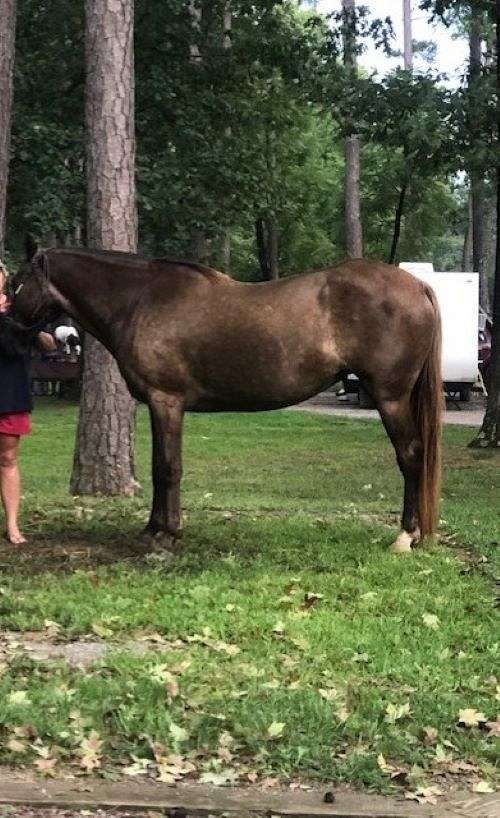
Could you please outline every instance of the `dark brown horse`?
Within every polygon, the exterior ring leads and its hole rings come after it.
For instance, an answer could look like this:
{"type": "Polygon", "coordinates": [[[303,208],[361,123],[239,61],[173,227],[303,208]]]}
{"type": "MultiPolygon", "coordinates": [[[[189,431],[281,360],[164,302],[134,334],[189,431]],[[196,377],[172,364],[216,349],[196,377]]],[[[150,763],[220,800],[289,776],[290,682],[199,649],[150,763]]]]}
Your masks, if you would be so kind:
{"type": "Polygon", "coordinates": [[[386,264],[357,260],[295,277],[257,284],[240,283],[212,269],[195,264],[81,249],[52,249],[34,254],[28,269],[16,276],[15,316],[26,324],[33,324],[62,312],[68,313],[112,352],[133,396],[149,405],[153,440],[153,504],[147,531],[163,545],[171,548],[180,530],[181,439],[184,411],[257,411],[275,409],[299,403],[333,384],[342,373],[355,372],[374,399],[394,448],[404,479],[404,504],[401,531],[392,548],[399,553],[435,530],[439,494],[442,385],[440,370],[441,340],[439,312],[433,290],[410,274],[386,264]]]}

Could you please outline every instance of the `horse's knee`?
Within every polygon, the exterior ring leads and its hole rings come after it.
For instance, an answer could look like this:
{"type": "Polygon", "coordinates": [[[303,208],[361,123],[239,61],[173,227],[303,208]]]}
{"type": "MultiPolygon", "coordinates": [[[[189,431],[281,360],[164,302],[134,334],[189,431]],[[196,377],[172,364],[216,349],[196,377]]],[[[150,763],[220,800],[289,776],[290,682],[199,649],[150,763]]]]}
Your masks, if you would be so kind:
{"type": "Polygon", "coordinates": [[[397,453],[397,458],[398,464],[402,472],[405,473],[419,472],[422,461],[423,453],[423,448],[422,444],[418,439],[414,439],[407,444],[398,448],[397,453]]]}

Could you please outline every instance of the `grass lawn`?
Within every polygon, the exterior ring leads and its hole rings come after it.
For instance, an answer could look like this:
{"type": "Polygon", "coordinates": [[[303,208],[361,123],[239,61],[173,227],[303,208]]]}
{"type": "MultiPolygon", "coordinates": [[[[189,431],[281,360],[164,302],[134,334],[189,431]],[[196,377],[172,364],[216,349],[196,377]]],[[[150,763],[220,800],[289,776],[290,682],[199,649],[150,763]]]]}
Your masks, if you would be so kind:
{"type": "Polygon", "coordinates": [[[183,491],[185,522],[182,555],[168,573],[134,547],[134,538],[146,518],[149,499],[149,437],[146,414],[141,407],[138,425],[138,472],[145,491],[134,500],[74,500],[67,495],[76,409],[57,401],[41,403],[35,414],[35,434],[23,445],[24,523],[33,541],[28,550],[0,549],[0,623],[2,630],[40,632],[39,637],[60,641],[85,637],[113,642],[112,652],[86,670],[71,668],[60,662],[36,662],[13,649],[0,660],[0,761],[7,764],[33,764],[49,774],[68,762],[88,771],[127,767],[129,775],[146,772],[169,781],[187,774],[222,783],[267,778],[347,781],[387,791],[403,783],[408,788],[460,774],[492,783],[494,779],[495,743],[492,726],[500,709],[498,621],[494,606],[494,559],[499,539],[500,466],[496,454],[467,450],[470,428],[448,428],[445,433],[445,473],[441,543],[397,559],[387,549],[396,532],[402,487],[392,450],[379,423],[286,412],[251,415],[190,416],[187,421],[183,491]],[[142,657],[130,655],[124,644],[150,636],[157,649],[142,657]]]}

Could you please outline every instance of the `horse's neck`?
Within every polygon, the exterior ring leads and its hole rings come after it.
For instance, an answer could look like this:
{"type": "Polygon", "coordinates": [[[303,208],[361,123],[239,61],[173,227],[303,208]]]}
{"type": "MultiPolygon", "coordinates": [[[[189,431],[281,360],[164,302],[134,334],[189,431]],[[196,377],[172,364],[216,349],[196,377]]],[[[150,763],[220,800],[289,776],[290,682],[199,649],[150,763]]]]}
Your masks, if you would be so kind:
{"type": "Polygon", "coordinates": [[[134,294],[115,265],[99,264],[98,260],[68,254],[58,256],[56,262],[51,267],[50,280],[57,300],[60,306],[88,331],[110,348],[115,347],[115,339],[126,320],[134,294]]]}

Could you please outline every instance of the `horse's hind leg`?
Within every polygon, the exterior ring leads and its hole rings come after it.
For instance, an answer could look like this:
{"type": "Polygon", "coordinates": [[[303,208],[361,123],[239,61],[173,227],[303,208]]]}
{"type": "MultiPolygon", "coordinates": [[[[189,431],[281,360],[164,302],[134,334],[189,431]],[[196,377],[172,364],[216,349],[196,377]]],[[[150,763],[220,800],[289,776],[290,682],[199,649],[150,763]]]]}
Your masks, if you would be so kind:
{"type": "Polygon", "coordinates": [[[153,389],[148,396],[152,435],[152,459],[153,503],[150,517],[146,530],[147,534],[153,536],[156,542],[164,548],[172,549],[179,534],[181,522],[180,485],[182,473],[182,450],[183,400],[178,396],[173,396],[153,389]]]}
{"type": "Polygon", "coordinates": [[[395,449],[398,464],[404,479],[404,499],[401,531],[391,549],[396,553],[402,553],[411,551],[411,546],[420,540],[419,515],[419,496],[423,459],[423,447],[419,437],[413,416],[409,393],[398,400],[384,400],[378,401],[378,408],[385,428],[395,449]]]}

